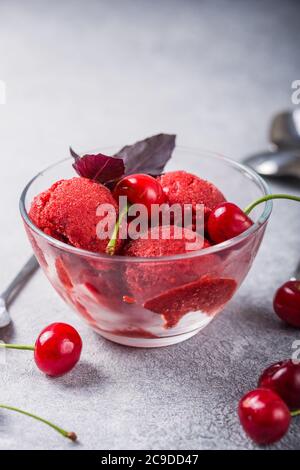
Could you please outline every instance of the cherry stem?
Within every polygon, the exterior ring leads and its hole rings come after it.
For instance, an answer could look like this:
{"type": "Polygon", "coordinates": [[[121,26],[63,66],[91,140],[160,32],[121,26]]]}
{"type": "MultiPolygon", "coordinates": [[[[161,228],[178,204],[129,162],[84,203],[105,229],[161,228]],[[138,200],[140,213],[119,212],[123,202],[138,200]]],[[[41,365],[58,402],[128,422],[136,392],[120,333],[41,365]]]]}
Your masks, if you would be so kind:
{"type": "Polygon", "coordinates": [[[31,345],[25,345],[15,344],[11,344],[1,343],[0,341],[0,347],[1,347],[9,349],[25,350],[29,350],[34,351],[35,347],[31,345]]]}
{"type": "Polygon", "coordinates": [[[49,426],[59,433],[63,436],[73,441],[76,441],[77,437],[75,433],[73,432],[69,432],[56,425],[49,421],[36,415],[23,410],[18,408],[14,407],[8,405],[0,404],[0,408],[1,408],[17,412],[30,417],[39,421],[49,426]]]}
{"type": "Polygon", "coordinates": [[[258,199],[249,205],[244,209],[245,214],[249,214],[255,207],[261,203],[265,202],[269,200],[278,199],[284,199],[293,200],[299,202],[300,202],[300,197],[294,196],[295,195],[281,194],[270,194],[258,199]]]}
{"type": "Polygon", "coordinates": [[[123,218],[128,211],[129,210],[129,206],[127,203],[120,213],[117,221],[114,227],[114,228],[111,239],[107,245],[106,249],[106,253],[110,255],[114,255],[120,226],[123,219],[123,218]]]}
{"type": "Polygon", "coordinates": [[[294,417],[300,415],[300,409],[298,410],[296,410],[291,412],[291,416],[294,417]]]}

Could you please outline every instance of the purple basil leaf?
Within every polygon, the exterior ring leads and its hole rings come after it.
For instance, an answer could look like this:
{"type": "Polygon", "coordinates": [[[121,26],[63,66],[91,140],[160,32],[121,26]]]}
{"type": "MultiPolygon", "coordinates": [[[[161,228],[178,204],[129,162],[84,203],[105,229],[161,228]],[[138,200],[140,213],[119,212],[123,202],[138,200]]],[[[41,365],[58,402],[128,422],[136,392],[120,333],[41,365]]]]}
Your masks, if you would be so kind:
{"type": "Polygon", "coordinates": [[[125,174],[127,175],[135,173],[143,173],[150,174],[154,176],[161,174],[166,164],[171,157],[175,144],[176,135],[163,134],[159,134],[145,139],[134,144],[123,147],[115,156],[123,159],[125,166],[125,174]]]}
{"type": "Polygon", "coordinates": [[[124,175],[125,169],[123,159],[119,158],[107,156],[99,153],[94,155],[90,154],[83,155],[82,157],[75,153],[70,146],[70,152],[75,161],[72,166],[79,175],[99,182],[103,184],[120,178],[124,175]]]}

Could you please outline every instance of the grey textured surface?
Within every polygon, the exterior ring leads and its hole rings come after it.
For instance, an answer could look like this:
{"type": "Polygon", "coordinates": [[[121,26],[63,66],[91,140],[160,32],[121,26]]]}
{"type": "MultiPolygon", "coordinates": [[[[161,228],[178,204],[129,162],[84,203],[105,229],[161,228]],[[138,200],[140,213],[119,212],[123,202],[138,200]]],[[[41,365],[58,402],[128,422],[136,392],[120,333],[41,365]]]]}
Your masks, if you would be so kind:
{"type": "MultiPolygon", "coordinates": [[[[7,105],[0,105],[0,203],[1,207],[0,254],[0,284],[3,288],[30,253],[18,212],[18,198],[23,186],[37,171],[65,155],[69,144],[84,149],[132,141],[159,131],[177,132],[179,144],[212,149],[237,159],[266,147],[268,121],[274,112],[291,106],[291,81],[300,78],[299,47],[299,2],[283,1],[115,1],[28,1],[0,0],[0,78],[7,83],[7,105]]],[[[1,388],[0,401],[22,407],[47,417],[78,433],[81,443],[73,445],[42,425],[5,411],[0,412],[0,449],[141,449],[175,449],[256,448],[244,435],[237,420],[236,407],[241,394],[254,387],[261,369],[274,361],[290,356],[293,341],[299,337],[299,332],[282,325],[273,314],[271,302],[275,288],[289,277],[300,255],[300,229],[299,206],[286,202],[278,202],[254,267],[238,293],[226,310],[202,332],[187,342],[163,349],[137,350],[111,344],[91,332],[58,297],[42,273],[38,272],[10,309],[15,323],[0,334],[0,339],[30,343],[44,325],[55,320],[69,321],[78,328],[85,342],[82,361],[73,373],[56,380],[46,378],[36,370],[30,352],[9,351],[0,357],[1,388]]],[[[299,448],[300,420],[294,420],[289,433],[275,448],[288,449],[299,448]]],[[[272,183],[273,190],[300,192],[298,187],[272,183]]]]}

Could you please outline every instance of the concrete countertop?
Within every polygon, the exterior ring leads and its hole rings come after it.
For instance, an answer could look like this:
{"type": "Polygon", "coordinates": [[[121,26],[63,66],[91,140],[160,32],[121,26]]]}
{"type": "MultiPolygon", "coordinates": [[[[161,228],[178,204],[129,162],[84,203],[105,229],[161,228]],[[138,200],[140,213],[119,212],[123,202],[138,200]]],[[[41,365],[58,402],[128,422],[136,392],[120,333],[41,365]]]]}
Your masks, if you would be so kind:
{"type": "MultiPolygon", "coordinates": [[[[131,142],[160,131],[177,133],[179,144],[207,148],[240,159],[246,155],[266,148],[268,124],[273,113],[291,106],[291,82],[300,78],[299,47],[299,1],[159,1],[32,1],[0,0],[0,79],[6,82],[6,104],[0,105],[0,205],[1,209],[0,252],[0,284],[3,288],[31,253],[18,212],[18,198],[26,182],[39,170],[65,156],[70,143],[76,149],[88,149],[111,144],[131,142]]],[[[299,332],[281,324],[272,311],[272,298],[276,287],[289,278],[299,258],[300,208],[293,202],[277,202],[262,246],[252,270],[232,302],[205,330],[186,342],[163,349],[131,349],[108,342],[90,331],[61,300],[39,270],[10,309],[14,323],[0,333],[0,338],[5,341],[31,343],[41,329],[51,321],[67,321],[79,329],[84,341],[82,361],[72,373],[56,380],[44,377],[35,367],[30,352],[8,351],[1,358],[1,402],[19,406],[53,420],[78,434],[80,442],[76,445],[66,441],[46,427],[21,416],[4,411],[0,411],[0,449],[248,449],[257,448],[244,435],[238,422],[236,410],[239,397],[254,386],[261,370],[271,363],[291,355],[293,341],[299,338],[299,332]]],[[[273,448],[299,449],[300,420],[294,420],[288,435],[273,448]]],[[[300,186],[271,182],[273,190],[300,193],[300,186]]]]}

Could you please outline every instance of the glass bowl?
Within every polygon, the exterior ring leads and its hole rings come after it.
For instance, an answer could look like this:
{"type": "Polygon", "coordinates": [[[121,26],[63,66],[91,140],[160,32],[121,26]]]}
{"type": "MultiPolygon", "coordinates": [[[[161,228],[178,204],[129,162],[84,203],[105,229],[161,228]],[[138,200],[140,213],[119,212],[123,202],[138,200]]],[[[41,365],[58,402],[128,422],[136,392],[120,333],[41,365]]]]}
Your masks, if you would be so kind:
{"type": "MultiPolygon", "coordinates": [[[[260,246],[272,208],[271,200],[259,206],[250,214],[255,223],[245,232],[236,238],[208,248],[183,254],[159,258],[137,258],[93,253],[70,246],[47,235],[37,228],[27,216],[33,196],[48,188],[57,180],[75,177],[71,158],[56,163],[38,174],[26,186],[20,199],[20,208],[26,231],[36,256],[47,277],[60,296],[97,332],[107,339],[127,346],[152,347],[171,345],[190,338],[207,325],[227,304],[238,289],[249,270],[260,246]]],[[[244,208],[252,201],[269,193],[267,185],[255,172],[232,160],[209,152],[177,147],[165,171],[186,170],[212,182],[222,191],[226,198],[244,208]]],[[[108,154],[112,154],[119,149],[111,148],[101,150],[108,154]]]]}

